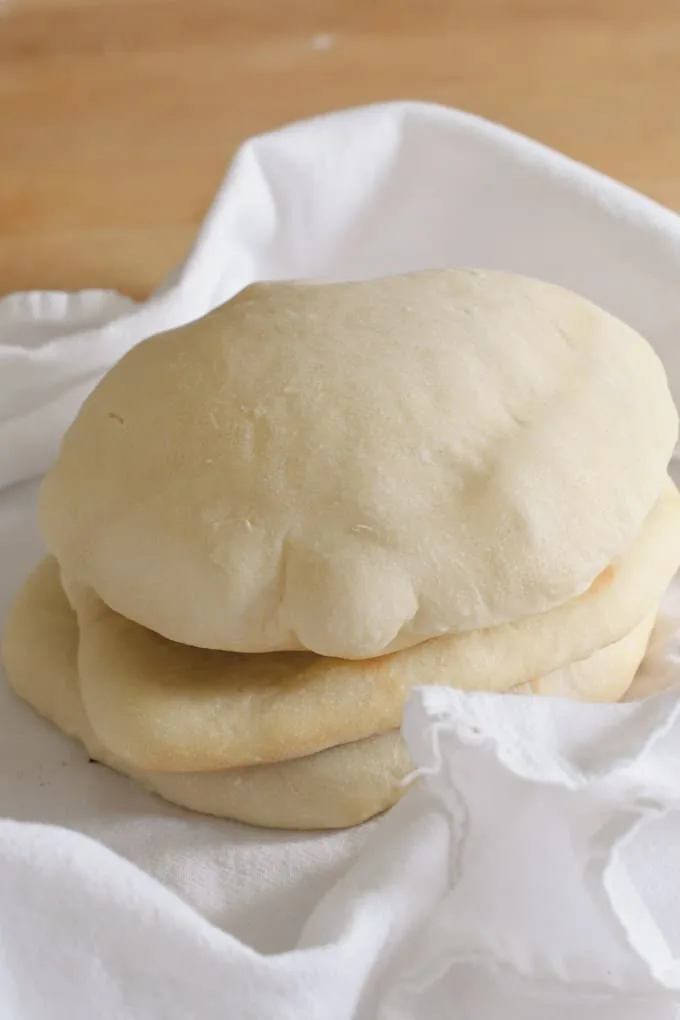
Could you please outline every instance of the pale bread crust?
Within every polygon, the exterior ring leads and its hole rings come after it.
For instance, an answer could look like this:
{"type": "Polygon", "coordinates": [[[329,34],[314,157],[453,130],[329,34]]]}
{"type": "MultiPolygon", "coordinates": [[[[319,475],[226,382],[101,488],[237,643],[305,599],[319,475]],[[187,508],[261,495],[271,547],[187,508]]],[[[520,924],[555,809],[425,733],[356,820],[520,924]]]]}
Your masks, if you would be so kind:
{"type": "Polygon", "coordinates": [[[139,344],[113,368],[84,405],[42,490],[41,521],[47,544],[65,569],[122,615],[183,644],[248,652],[306,648],[325,656],[360,659],[418,644],[428,638],[504,624],[553,609],[585,591],[606,566],[629,547],[655,502],[677,437],[677,418],[660,360],[636,332],[582,298],[549,284],[501,273],[441,270],[351,284],[300,285],[284,283],[254,285],[197,323],[139,344]]]}
{"type": "MultiPolygon", "coordinates": [[[[80,739],[91,756],[128,775],[167,800],[196,811],[267,827],[305,829],[341,828],[356,825],[389,808],[407,788],[400,782],[413,767],[398,732],[335,747],[306,758],[276,764],[204,773],[169,773],[138,770],[117,759],[96,737],[85,714],[79,694],[76,663],[78,639],[77,619],[60,586],[58,565],[47,557],[26,583],[14,602],[3,636],[3,657],[8,678],[17,693],[69,735],[80,739]]],[[[626,690],[642,658],[652,624],[652,614],[621,641],[543,679],[537,687],[543,692],[604,701],[626,690]]]]}
{"type": "Polygon", "coordinates": [[[644,657],[657,619],[658,608],[656,608],[624,637],[594,653],[584,660],[566,664],[549,674],[513,688],[513,693],[558,697],[595,703],[609,703],[618,701],[625,697],[644,657]]]}
{"type": "Polygon", "coordinates": [[[172,771],[222,769],[302,757],[341,743],[349,743],[398,728],[404,704],[412,688],[425,684],[449,684],[462,689],[504,691],[585,657],[628,634],[656,604],[680,563],[680,495],[670,481],[628,553],[611,565],[586,594],[549,612],[500,627],[435,639],[384,657],[359,662],[327,659],[308,653],[295,652],[254,655],[197,649],[173,643],[111,611],[95,596],[65,577],[66,589],[80,616],[79,669],[83,702],[94,730],[109,750],[138,768],[172,771]]]}

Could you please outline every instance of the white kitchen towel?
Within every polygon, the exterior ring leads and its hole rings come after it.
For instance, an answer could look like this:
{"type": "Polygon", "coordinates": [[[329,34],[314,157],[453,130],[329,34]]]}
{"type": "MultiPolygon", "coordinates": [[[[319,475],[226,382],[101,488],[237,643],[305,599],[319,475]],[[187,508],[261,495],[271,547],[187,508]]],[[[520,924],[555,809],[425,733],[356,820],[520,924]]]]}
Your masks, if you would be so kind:
{"type": "MultiPolygon", "coordinates": [[[[2,679],[0,696],[0,944],[0,1016],[13,1020],[251,1020],[422,1020],[572,1020],[662,1020],[680,1016],[680,722],[675,688],[622,706],[588,706],[424,688],[407,705],[403,730],[424,778],[388,816],[351,832],[319,835],[264,832],[174,809],[97,764],[15,698],[2,679]]],[[[521,271],[572,287],[622,317],[646,335],[664,359],[676,399],[680,398],[680,218],[619,184],[506,130],[459,112],[417,103],[394,103],[334,114],[253,139],[240,149],[186,261],[148,301],[138,304],[111,292],[11,295],[0,303],[0,616],[40,551],[35,516],[36,485],[81,401],[107,367],[144,336],[194,319],[256,279],[290,277],[357,278],[436,265],[473,265],[521,271]]],[[[673,684],[680,659],[674,641],[665,640],[651,657],[639,691],[673,684]]],[[[670,601],[669,621],[680,616],[670,601]]]]}

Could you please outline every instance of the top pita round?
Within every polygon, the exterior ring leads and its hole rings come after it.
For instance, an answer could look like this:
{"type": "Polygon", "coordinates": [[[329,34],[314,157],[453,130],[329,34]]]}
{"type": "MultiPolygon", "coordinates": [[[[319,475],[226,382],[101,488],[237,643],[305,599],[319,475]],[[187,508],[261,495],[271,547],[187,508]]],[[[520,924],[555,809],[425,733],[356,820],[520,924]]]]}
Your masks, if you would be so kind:
{"type": "Polygon", "coordinates": [[[93,589],[110,609],[172,640],[201,647],[249,653],[301,649],[332,657],[365,658],[412,646],[432,637],[498,625],[549,610],[584,592],[604,568],[631,544],[659,495],[677,433],[677,418],[661,363],[649,345],[630,328],[584,299],[551,284],[495,272],[439,270],[349,284],[258,283],[196,323],[143,341],[114,367],[85,402],[42,489],[41,519],[48,546],[68,573],[93,589]]]}

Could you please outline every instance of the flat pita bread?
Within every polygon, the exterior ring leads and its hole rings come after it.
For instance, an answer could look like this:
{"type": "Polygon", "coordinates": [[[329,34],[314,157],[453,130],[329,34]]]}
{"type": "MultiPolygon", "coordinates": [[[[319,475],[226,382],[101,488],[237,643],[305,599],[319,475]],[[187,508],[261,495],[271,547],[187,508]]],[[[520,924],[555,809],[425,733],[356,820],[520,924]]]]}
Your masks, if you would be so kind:
{"type": "MultiPolygon", "coordinates": [[[[358,824],[393,805],[406,790],[400,782],[413,768],[398,732],[335,747],[308,757],[277,764],[210,772],[165,773],[134,769],[107,750],[96,737],[85,714],[79,694],[76,662],[78,639],[77,619],[60,586],[58,565],[47,557],[25,584],[14,604],[3,635],[3,656],[8,677],[16,692],[69,735],[80,739],[91,756],[128,775],[167,800],[192,810],[267,827],[303,829],[339,828],[358,824]]],[[[626,689],[642,657],[651,625],[651,616],[621,641],[541,681],[540,690],[601,700],[626,689]]]]}
{"type": "Polygon", "coordinates": [[[267,827],[303,829],[339,828],[355,825],[387,809],[406,792],[400,781],[413,767],[398,732],[336,747],[309,757],[280,764],[205,773],[156,773],[132,768],[109,751],[95,735],[84,712],[78,688],[77,661],[78,632],[77,618],[61,588],[57,563],[50,556],[41,563],[18,594],[4,629],[2,651],[6,674],[14,690],[65,733],[80,740],[90,756],[130,776],[169,801],[192,810],[267,827]]]}

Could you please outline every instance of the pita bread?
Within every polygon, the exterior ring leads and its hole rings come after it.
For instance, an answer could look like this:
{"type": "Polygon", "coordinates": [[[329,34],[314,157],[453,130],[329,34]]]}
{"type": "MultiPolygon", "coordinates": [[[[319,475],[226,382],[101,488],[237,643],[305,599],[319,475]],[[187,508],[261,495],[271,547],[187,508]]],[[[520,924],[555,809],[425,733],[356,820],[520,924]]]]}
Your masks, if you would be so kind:
{"type": "Polygon", "coordinates": [[[421,684],[450,684],[463,689],[504,691],[585,657],[626,635],[649,613],[680,563],[680,495],[670,482],[628,554],[612,565],[586,594],[550,612],[498,628],[436,639],[391,655],[361,662],[333,660],[302,652],[251,654],[219,652],[176,644],[116,614],[92,594],[65,578],[66,589],[80,617],[79,667],[82,696],[90,722],[101,741],[120,758],[139,768],[173,771],[221,769],[301,757],[335,745],[359,740],[398,728],[408,692],[421,684]]]}
{"type": "MultiPolygon", "coordinates": [[[[198,811],[267,827],[306,829],[339,828],[357,824],[390,807],[406,790],[400,782],[413,767],[398,732],[332,748],[308,757],[278,764],[203,773],[171,773],[137,770],[118,760],[98,741],[85,715],[79,695],[76,662],[78,633],[76,617],[60,586],[58,565],[47,557],[29,579],[15,601],[3,636],[3,656],[8,677],[16,692],[68,734],[80,739],[93,757],[129,775],[170,802],[198,811]]],[[[541,681],[541,690],[567,692],[565,678],[568,674],[574,692],[599,700],[627,687],[643,654],[651,623],[651,617],[625,638],[584,661],[541,681]]]]}
{"type": "Polygon", "coordinates": [[[609,703],[618,701],[627,696],[632,682],[645,655],[657,617],[656,609],[645,617],[629,634],[580,661],[568,663],[545,676],[532,680],[513,688],[513,693],[557,697],[596,703],[609,703]]]}
{"type": "Polygon", "coordinates": [[[107,605],[129,619],[182,644],[252,653],[305,648],[324,656],[362,659],[418,644],[430,638],[500,625],[554,609],[587,590],[606,566],[629,547],[657,499],[677,435],[677,417],[659,358],[636,332],[585,300],[553,285],[500,273],[438,270],[351,284],[257,284],[198,322],[139,344],[112,369],[83,406],[43,487],[40,516],[47,543],[68,574],[94,590],[107,605]]]}

